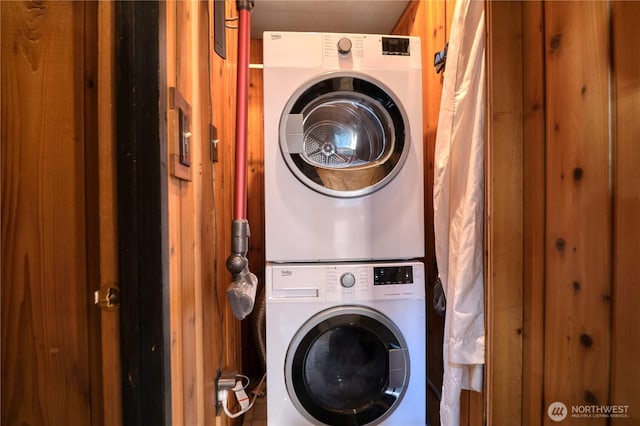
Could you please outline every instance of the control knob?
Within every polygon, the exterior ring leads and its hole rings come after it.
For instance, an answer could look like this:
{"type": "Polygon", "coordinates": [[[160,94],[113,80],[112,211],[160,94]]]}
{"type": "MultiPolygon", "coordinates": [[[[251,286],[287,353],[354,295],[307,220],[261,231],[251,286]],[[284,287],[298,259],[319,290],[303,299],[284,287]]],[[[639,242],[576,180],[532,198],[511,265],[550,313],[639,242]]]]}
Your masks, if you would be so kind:
{"type": "Polygon", "coordinates": [[[337,46],[338,52],[342,55],[346,55],[350,53],[352,47],[352,43],[350,39],[348,38],[342,38],[338,41],[337,46]]]}
{"type": "Polygon", "coordinates": [[[342,287],[349,288],[353,287],[355,283],[355,276],[351,273],[348,272],[341,275],[340,280],[342,287]]]}

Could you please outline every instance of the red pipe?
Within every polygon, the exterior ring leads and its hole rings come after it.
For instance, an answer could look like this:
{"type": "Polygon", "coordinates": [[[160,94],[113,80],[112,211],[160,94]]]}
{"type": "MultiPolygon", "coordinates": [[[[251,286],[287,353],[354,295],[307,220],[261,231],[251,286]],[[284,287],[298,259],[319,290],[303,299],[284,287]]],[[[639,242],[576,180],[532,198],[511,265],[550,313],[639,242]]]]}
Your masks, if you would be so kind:
{"type": "Polygon", "coordinates": [[[234,219],[239,220],[246,219],[247,215],[246,211],[247,195],[247,142],[248,112],[248,83],[249,61],[250,27],[250,13],[251,5],[249,1],[237,1],[238,15],[239,19],[238,24],[238,54],[237,77],[236,122],[236,149],[235,166],[234,219]]]}

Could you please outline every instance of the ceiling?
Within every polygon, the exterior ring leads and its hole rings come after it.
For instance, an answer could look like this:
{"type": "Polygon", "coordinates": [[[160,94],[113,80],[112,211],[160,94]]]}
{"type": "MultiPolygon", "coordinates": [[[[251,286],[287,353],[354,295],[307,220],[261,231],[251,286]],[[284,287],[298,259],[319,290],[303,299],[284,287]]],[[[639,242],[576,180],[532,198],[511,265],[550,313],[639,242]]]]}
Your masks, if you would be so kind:
{"type": "Polygon", "coordinates": [[[263,31],[292,31],[389,34],[407,6],[408,0],[349,0],[345,1],[331,0],[256,0],[251,13],[251,38],[261,39],[263,31]]]}

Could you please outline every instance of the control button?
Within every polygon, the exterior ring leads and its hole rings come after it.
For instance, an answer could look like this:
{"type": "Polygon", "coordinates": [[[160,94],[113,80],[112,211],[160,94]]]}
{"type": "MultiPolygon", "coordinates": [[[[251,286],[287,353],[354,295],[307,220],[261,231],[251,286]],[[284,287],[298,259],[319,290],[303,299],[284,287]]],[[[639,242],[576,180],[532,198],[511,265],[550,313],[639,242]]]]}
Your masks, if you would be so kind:
{"type": "Polygon", "coordinates": [[[340,282],[342,286],[346,288],[350,288],[354,286],[355,282],[355,278],[353,274],[351,273],[344,273],[340,278],[340,282]]]}
{"type": "Polygon", "coordinates": [[[342,55],[346,55],[350,53],[352,47],[352,43],[350,39],[346,38],[342,38],[338,41],[337,46],[338,52],[342,55]]]}

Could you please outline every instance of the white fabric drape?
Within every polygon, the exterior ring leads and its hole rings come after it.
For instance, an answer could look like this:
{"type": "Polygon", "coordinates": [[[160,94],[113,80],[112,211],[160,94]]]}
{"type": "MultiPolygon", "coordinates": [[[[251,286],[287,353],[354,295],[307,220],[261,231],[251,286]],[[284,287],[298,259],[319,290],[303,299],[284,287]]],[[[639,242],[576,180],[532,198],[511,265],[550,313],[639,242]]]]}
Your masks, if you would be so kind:
{"type": "Polygon", "coordinates": [[[436,258],[447,304],[446,308],[443,351],[444,367],[442,398],[440,407],[441,423],[446,426],[459,426],[461,389],[482,390],[485,334],[484,328],[483,253],[484,193],[484,113],[485,91],[484,40],[484,1],[456,0],[448,49],[436,142],[434,180],[434,223],[436,258]]]}

